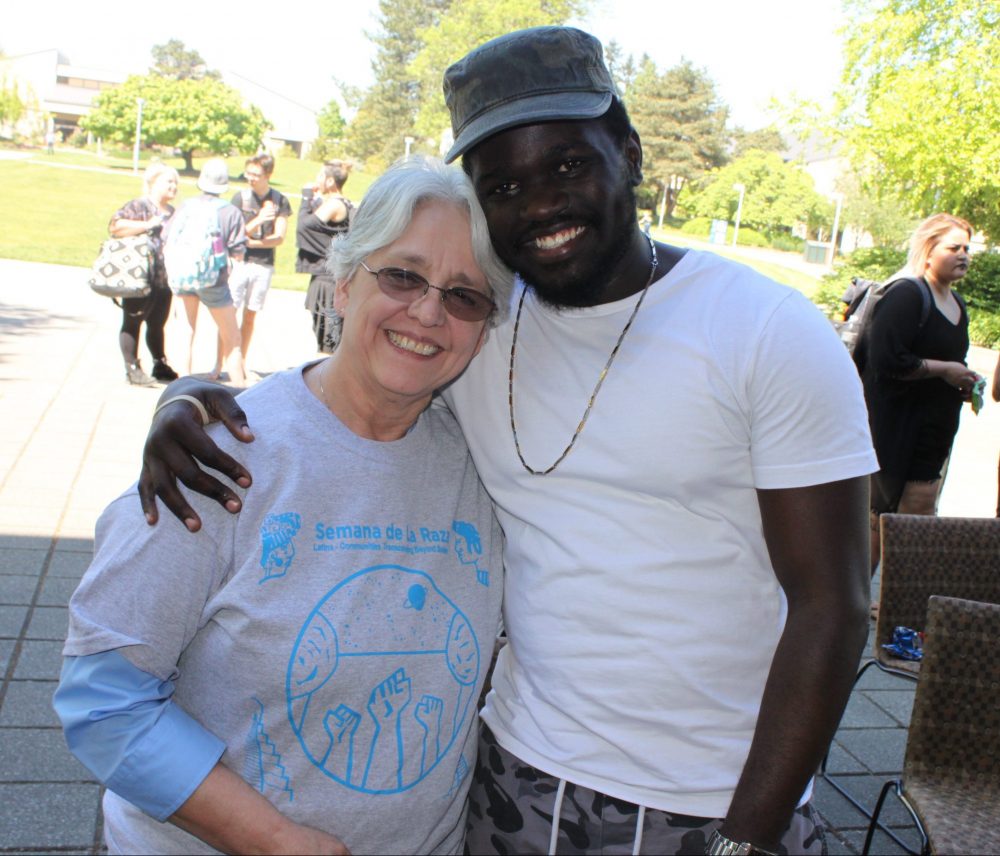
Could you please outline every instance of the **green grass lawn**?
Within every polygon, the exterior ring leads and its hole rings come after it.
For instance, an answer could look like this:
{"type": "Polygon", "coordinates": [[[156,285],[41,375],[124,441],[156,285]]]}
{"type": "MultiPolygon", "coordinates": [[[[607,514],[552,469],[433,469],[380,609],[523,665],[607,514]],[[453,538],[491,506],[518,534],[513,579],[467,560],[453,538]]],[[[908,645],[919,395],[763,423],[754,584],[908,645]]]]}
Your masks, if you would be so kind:
{"type": "MultiPolygon", "coordinates": [[[[3,189],[4,210],[10,220],[0,232],[0,258],[90,267],[107,235],[107,225],[112,214],[127,201],[142,194],[141,176],[133,175],[131,152],[109,151],[99,158],[93,151],[62,148],[49,157],[40,148],[27,160],[0,160],[0,185],[3,189]]],[[[315,162],[281,158],[277,163],[272,185],[288,196],[297,215],[300,189],[313,181],[320,165],[315,162]]],[[[742,261],[765,275],[796,288],[811,297],[819,280],[778,263],[743,257],[725,247],[709,247],[715,252],[742,261]]],[[[295,250],[295,218],[293,214],[285,244],[278,249],[274,286],[304,291],[309,277],[294,272],[295,250]]],[[[346,194],[357,203],[376,176],[354,171],[345,188],[346,194]]],[[[653,230],[654,237],[676,245],[708,247],[675,230],[653,230]]],[[[237,155],[228,159],[232,192],[247,186],[240,180],[245,158],[237,155]]],[[[196,176],[182,174],[178,202],[197,194],[196,176]]],[[[164,160],[182,171],[183,160],[169,157],[164,160]]],[[[148,162],[145,156],[140,164],[140,172],[148,162]]],[[[195,159],[195,168],[203,161],[195,159]]]]}
{"type": "MultiPolygon", "coordinates": [[[[86,150],[60,149],[52,157],[39,150],[30,160],[0,160],[0,185],[3,189],[4,209],[16,220],[0,231],[0,257],[31,261],[90,267],[106,234],[111,215],[126,202],[143,193],[141,177],[133,174],[131,154],[113,153],[100,158],[86,150]]],[[[289,159],[278,161],[272,185],[290,198],[294,213],[299,210],[301,188],[314,180],[319,167],[317,162],[289,159]]],[[[285,244],[278,250],[274,283],[278,287],[305,290],[308,280],[306,275],[295,273],[295,218],[293,214],[285,244]]],[[[359,200],[375,177],[354,171],[345,188],[346,194],[355,201],[359,200]]],[[[245,187],[246,183],[236,178],[241,175],[245,157],[228,158],[232,192],[245,187]]],[[[178,202],[197,194],[196,176],[182,174],[178,202]]],[[[165,161],[181,170],[184,162],[179,157],[165,161]]],[[[148,161],[140,162],[140,173],[148,161]]]]}

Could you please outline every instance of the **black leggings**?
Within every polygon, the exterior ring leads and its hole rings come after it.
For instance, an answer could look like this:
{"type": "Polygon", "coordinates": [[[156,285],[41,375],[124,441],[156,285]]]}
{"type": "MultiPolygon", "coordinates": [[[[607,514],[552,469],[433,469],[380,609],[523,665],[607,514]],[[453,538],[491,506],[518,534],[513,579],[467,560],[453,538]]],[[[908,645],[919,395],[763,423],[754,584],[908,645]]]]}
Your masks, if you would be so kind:
{"type": "Polygon", "coordinates": [[[172,292],[166,288],[154,288],[147,297],[122,299],[122,324],[119,336],[119,343],[123,359],[129,364],[136,362],[138,357],[138,341],[141,324],[146,323],[146,344],[155,361],[165,359],[164,346],[164,327],[169,314],[172,298],[172,292]]]}

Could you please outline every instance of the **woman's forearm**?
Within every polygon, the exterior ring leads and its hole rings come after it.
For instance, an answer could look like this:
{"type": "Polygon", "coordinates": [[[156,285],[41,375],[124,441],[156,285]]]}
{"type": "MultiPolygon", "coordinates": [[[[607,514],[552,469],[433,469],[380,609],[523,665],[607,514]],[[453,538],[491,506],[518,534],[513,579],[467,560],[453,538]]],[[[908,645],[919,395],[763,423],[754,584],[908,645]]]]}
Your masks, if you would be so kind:
{"type": "Polygon", "coordinates": [[[219,762],[189,798],[169,820],[176,825],[224,853],[257,854],[345,854],[350,852],[337,838],[321,831],[295,823],[283,815],[264,796],[219,762]]]}

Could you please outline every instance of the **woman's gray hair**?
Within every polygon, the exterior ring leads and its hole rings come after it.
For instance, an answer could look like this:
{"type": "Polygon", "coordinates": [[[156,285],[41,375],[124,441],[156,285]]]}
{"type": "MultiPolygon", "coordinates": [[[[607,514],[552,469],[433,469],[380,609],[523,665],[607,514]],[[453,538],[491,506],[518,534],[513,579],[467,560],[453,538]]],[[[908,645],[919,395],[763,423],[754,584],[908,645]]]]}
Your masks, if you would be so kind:
{"type": "Polygon", "coordinates": [[[418,207],[427,201],[438,200],[451,203],[467,211],[470,219],[472,252],[492,291],[492,297],[497,307],[490,320],[493,327],[507,316],[514,275],[500,260],[492,246],[485,217],[469,178],[459,168],[446,166],[440,159],[421,156],[414,156],[395,163],[371,185],[360,204],[351,217],[349,231],[334,240],[327,267],[337,281],[352,278],[366,257],[398,239],[408,227],[418,207]]]}

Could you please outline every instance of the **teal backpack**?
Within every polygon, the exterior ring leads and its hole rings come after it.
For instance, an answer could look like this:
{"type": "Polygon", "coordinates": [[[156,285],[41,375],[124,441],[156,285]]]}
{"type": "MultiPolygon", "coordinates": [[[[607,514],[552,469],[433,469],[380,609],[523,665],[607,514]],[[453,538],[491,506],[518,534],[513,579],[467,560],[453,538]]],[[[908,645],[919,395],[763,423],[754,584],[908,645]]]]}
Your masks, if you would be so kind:
{"type": "Polygon", "coordinates": [[[216,284],[219,274],[228,264],[228,253],[222,234],[219,211],[227,203],[220,199],[194,199],[185,204],[175,216],[164,243],[164,260],[169,287],[174,294],[194,293],[216,284]]]}

